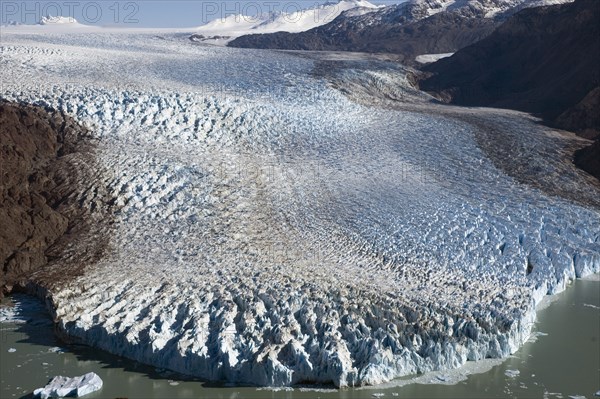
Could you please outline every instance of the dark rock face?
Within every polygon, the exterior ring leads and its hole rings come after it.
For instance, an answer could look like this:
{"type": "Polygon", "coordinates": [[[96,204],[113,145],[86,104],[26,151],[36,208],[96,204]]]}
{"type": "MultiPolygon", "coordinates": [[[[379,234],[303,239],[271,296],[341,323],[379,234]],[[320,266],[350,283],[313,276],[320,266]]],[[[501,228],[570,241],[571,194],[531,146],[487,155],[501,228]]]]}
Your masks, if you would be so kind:
{"type": "Polygon", "coordinates": [[[219,35],[207,37],[203,35],[199,34],[194,34],[188,39],[193,42],[204,42],[211,39],[213,40],[216,39],[228,39],[231,37],[229,36],[219,36],[219,35]]]}
{"type": "Polygon", "coordinates": [[[591,91],[578,103],[568,109],[556,118],[555,124],[564,129],[576,132],[583,137],[591,139],[596,139],[600,138],[600,87],[597,87],[591,91]]]}
{"type": "Polygon", "coordinates": [[[242,36],[230,42],[228,46],[237,47],[272,49],[369,52],[374,53],[391,53],[400,55],[400,61],[406,64],[413,64],[415,57],[422,54],[449,53],[474,43],[491,34],[496,27],[510,16],[524,8],[542,5],[545,0],[458,0],[451,2],[447,0],[411,0],[406,2],[376,10],[368,9],[352,9],[345,12],[329,23],[305,32],[295,33],[279,32],[271,34],[258,34],[242,36]]]}
{"type": "MultiPolygon", "coordinates": [[[[420,82],[420,89],[436,93],[445,100],[459,105],[486,106],[514,109],[537,114],[552,126],[572,131],[588,139],[598,139],[600,134],[600,3],[596,0],[577,0],[571,4],[544,7],[524,10],[515,15],[484,40],[458,51],[455,55],[424,67],[423,70],[433,74],[420,82]]],[[[576,154],[576,164],[600,179],[598,171],[599,150],[597,144],[576,154]]]]}
{"type": "Polygon", "coordinates": [[[378,53],[390,53],[402,55],[402,62],[411,64],[416,56],[421,54],[454,52],[489,35],[500,24],[493,19],[475,18],[468,18],[455,13],[442,12],[425,19],[408,23],[401,23],[383,18],[378,24],[368,25],[362,19],[350,18],[343,15],[326,25],[305,32],[297,33],[278,32],[271,34],[261,34],[241,36],[228,44],[234,47],[303,50],[351,51],[378,53]]]}
{"type": "Polygon", "coordinates": [[[421,89],[440,93],[456,104],[489,106],[516,109],[537,114],[547,120],[575,131],[598,128],[598,117],[589,113],[597,104],[597,95],[592,92],[599,86],[600,40],[600,2],[593,0],[578,0],[573,4],[527,9],[515,15],[484,40],[461,50],[453,56],[424,67],[423,69],[434,74],[420,83],[421,89]]]}
{"type": "Polygon", "coordinates": [[[574,160],[576,165],[582,169],[586,171],[600,180],[600,140],[596,140],[592,145],[582,149],[575,152],[575,156],[574,160]]]}
{"type": "Polygon", "coordinates": [[[15,283],[45,265],[53,246],[69,229],[69,216],[61,210],[65,197],[72,192],[73,171],[65,170],[62,159],[74,151],[78,136],[84,131],[73,120],[55,111],[50,111],[34,106],[0,102],[0,171],[2,177],[0,183],[0,260],[3,272],[0,276],[1,296],[5,291],[10,291],[15,283]]]}

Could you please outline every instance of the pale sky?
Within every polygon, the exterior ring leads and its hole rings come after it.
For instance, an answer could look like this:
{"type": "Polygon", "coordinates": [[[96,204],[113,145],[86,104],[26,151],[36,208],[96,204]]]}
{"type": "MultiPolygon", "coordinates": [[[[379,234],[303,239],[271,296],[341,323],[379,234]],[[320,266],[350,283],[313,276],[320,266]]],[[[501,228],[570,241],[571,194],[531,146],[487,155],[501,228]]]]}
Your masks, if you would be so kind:
{"type": "MultiPolygon", "coordinates": [[[[102,0],[86,1],[73,0],[41,1],[19,0],[12,1],[6,0],[0,0],[0,24],[6,24],[12,21],[28,24],[37,23],[43,15],[55,15],[70,16],[85,24],[133,27],[192,27],[201,25],[213,19],[233,14],[257,15],[257,11],[266,12],[272,10],[292,12],[327,2],[323,0],[279,0],[271,1],[267,0],[253,1],[249,0],[237,1],[177,0],[149,0],[127,1],[102,0]]],[[[406,0],[373,0],[374,4],[390,4],[399,3],[406,0]]]]}

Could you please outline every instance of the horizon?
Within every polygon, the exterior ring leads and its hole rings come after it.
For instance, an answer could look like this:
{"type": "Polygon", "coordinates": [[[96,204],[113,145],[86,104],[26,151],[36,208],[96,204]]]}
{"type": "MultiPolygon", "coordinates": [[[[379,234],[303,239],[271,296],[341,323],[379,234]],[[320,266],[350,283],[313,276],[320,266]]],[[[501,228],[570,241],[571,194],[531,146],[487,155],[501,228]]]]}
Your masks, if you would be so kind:
{"type": "MultiPolygon", "coordinates": [[[[271,1],[234,1],[180,0],[170,1],[160,0],[120,1],[108,2],[86,1],[52,1],[48,0],[40,1],[8,1],[0,0],[0,25],[15,23],[27,25],[35,25],[45,16],[74,18],[78,22],[85,25],[113,27],[168,28],[184,28],[200,26],[217,19],[237,14],[253,16],[274,11],[290,13],[315,7],[333,1],[321,0],[271,1]]],[[[369,2],[378,5],[388,5],[401,3],[407,0],[378,0],[369,2]]]]}

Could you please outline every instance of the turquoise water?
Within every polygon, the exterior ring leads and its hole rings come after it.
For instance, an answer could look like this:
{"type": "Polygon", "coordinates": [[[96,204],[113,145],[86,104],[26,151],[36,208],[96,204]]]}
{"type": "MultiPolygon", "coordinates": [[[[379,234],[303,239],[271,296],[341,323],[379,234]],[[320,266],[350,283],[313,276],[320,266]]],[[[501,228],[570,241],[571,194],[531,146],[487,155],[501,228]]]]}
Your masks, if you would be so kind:
{"type": "MultiPolygon", "coordinates": [[[[316,390],[312,387],[277,391],[245,387],[234,387],[211,384],[200,381],[186,381],[184,377],[83,346],[65,345],[54,336],[52,324],[47,314],[41,311],[35,312],[31,321],[23,324],[1,323],[0,368],[0,398],[27,397],[36,388],[43,386],[55,375],[75,376],[94,371],[104,380],[104,388],[85,398],[228,398],[232,399],[251,398],[342,398],[346,399],[382,397],[439,398],[567,398],[572,395],[593,398],[600,389],[600,281],[579,280],[544,309],[539,311],[535,337],[512,356],[504,361],[487,361],[481,364],[469,363],[469,369],[477,369],[479,373],[466,376],[464,371],[434,373],[419,379],[440,383],[399,385],[416,380],[412,378],[381,387],[338,390],[329,388],[316,390]],[[441,383],[445,379],[451,381],[462,376],[463,380],[450,385],[441,383]]],[[[23,296],[4,301],[4,306],[10,306],[9,301],[23,302],[23,296]]]]}

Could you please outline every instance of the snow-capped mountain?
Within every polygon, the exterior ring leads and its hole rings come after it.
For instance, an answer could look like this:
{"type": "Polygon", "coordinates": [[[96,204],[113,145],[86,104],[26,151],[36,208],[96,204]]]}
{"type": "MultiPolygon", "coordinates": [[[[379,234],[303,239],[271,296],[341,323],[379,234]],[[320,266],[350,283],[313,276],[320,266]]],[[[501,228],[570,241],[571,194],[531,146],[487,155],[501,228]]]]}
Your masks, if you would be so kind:
{"type": "Polygon", "coordinates": [[[263,34],[277,32],[302,32],[330,23],[343,13],[354,10],[360,10],[361,14],[381,8],[365,0],[340,0],[342,1],[328,3],[311,8],[288,13],[284,12],[270,12],[255,16],[250,16],[241,14],[231,15],[222,18],[218,18],[198,28],[197,34],[193,36],[193,40],[208,41],[215,43],[222,43],[239,36],[257,33],[263,34]]]}
{"type": "Polygon", "coordinates": [[[489,106],[515,109],[539,115],[555,127],[576,132],[589,139],[600,138],[600,118],[597,110],[600,103],[600,79],[598,41],[600,34],[600,3],[596,0],[577,0],[573,4],[551,7],[529,9],[512,16],[500,27],[486,39],[460,50],[452,57],[423,68],[432,75],[421,81],[420,86],[423,90],[441,92],[443,97],[460,105],[489,106]]]}
{"type": "Polygon", "coordinates": [[[25,24],[15,21],[10,21],[6,24],[1,26],[6,29],[10,29],[11,32],[19,32],[24,33],[42,31],[50,31],[54,33],[59,33],[72,31],[72,29],[86,28],[87,29],[91,28],[92,26],[79,23],[75,18],[67,16],[54,16],[49,15],[45,16],[42,16],[40,20],[35,24],[25,24]]]}
{"type": "Polygon", "coordinates": [[[49,16],[43,16],[38,24],[41,25],[65,25],[69,24],[74,25],[80,25],[76,19],[72,17],[58,16],[53,16],[47,15],[49,16]]]}
{"type": "Polygon", "coordinates": [[[371,13],[358,16],[344,15],[337,21],[332,21],[332,25],[340,25],[346,18],[351,19],[348,23],[354,29],[362,29],[378,25],[395,25],[416,22],[442,12],[450,12],[467,18],[505,18],[525,8],[569,3],[575,0],[410,0],[410,1],[386,7],[371,13]]]}
{"type": "Polygon", "coordinates": [[[568,3],[574,0],[411,0],[406,2],[363,12],[356,12],[356,9],[343,12],[335,19],[329,23],[304,32],[296,33],[274,33],[266,35],[249,35],[240,37],[230,42],[229,46],[242,47],[317,50],[338,50],[372,52],[387,52],[403,55],[405,62],[411,62],[417,55],[437,53],[450,53],[482,39],[488,35],[502,22],[511,15],[525,8],[568,3]]]}

